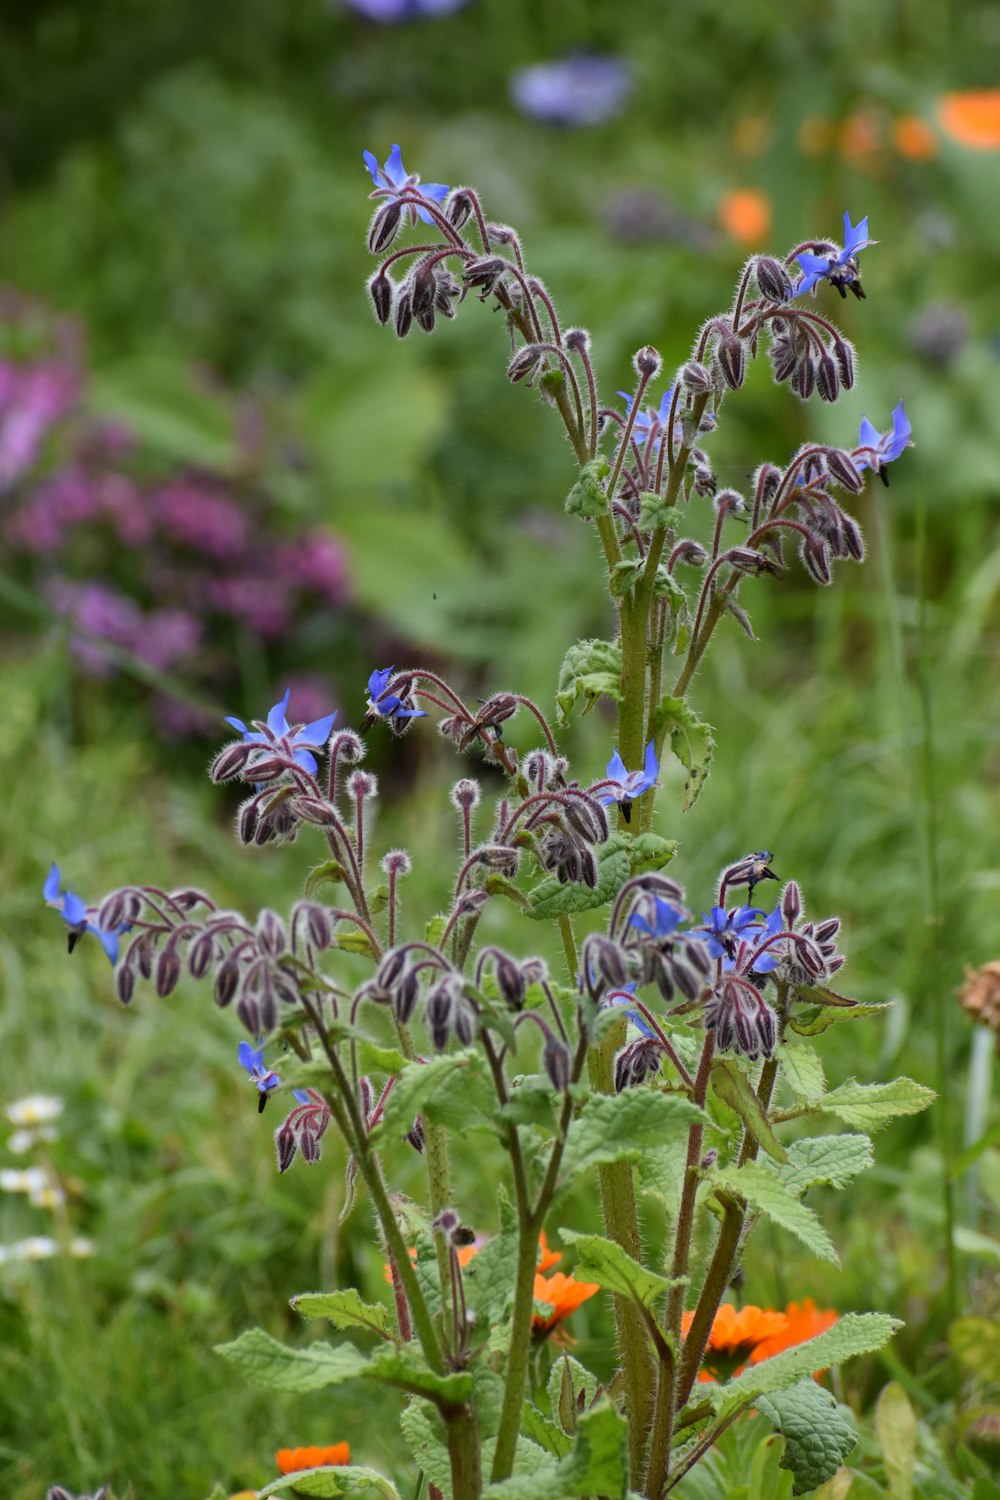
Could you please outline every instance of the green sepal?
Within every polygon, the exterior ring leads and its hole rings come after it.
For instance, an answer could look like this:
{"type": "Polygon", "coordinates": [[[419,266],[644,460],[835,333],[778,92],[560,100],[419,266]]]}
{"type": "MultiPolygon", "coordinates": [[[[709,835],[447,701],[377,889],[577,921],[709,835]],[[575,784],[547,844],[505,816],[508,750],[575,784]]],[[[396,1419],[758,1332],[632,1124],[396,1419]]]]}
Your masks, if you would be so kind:
{"type": "Polygon", "coordinates": [[[568,514],[577,516],[585,520],[593,520],[608,513],[609,499],[602,482],[610,472],[608,460],[603,454],[583,465],[577,479],[565,501],[565,508],[568,514]]]}
{"type": "Polygon", "coordinates": [[[698,716],[685,699],[665,695],[653,712],[651,727],[655,742],[662,743],[664,736],[669,735],[671,750],[687,771],[684,789],[683,810],[688,811],[697,799],[709,774],[715,747],[714,733],[711,727],[698,716]]]}
{"type": "Polygon", "coordinates": [[[337,860],[331,859],[315,867],[307,874],[304,887],[304,894],[307,899],[313,900],[321,889],[327,885],[338,885],[346,882],[346,872],[344,866],[337,860]]]}
{"type": "Polygon", "coordinates": [[[681,520],[682,513],[677,507],[666,503],[663,497],[655,492],[645,491],[639,497],[639,526],[642,531],[651,531],[655,529],[675,529],[681,520]]]}
{"type": "Polygon", "coordinates": [[[588,712],[600,696],[606,696],[617,702],[621,701],[622,648],[619,640],[588,639],[575,642],[566,653],[559,672],[556,695],[556,721],[560,728],[566,728],[578,699],[583,699],[583,713],[588,712]]]}

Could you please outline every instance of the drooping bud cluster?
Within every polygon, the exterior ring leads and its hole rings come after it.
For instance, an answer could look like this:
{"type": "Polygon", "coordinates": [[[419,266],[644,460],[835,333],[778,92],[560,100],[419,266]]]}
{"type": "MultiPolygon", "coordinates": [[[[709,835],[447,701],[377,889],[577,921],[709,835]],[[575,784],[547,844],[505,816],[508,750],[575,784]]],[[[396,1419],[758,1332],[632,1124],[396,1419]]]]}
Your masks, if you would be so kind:
{"type": "Polygon", "coordinates": [[[310,1089],[295,1096],[300,1100],[275,1132],[275,1143],[280,1174],[287,1171],[299,1150],[307,1164],[313,1164],[321,1158],[321,1141],[330,1121],[330,1109],[320,1094],[310,1089]]]}

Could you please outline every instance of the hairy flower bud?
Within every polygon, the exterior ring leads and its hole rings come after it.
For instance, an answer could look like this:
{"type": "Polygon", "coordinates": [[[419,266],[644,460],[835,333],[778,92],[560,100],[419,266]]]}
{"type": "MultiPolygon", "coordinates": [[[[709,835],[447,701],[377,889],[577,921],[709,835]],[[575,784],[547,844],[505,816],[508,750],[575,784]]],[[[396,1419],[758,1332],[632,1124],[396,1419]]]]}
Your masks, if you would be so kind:
{"type": "Polygon", "coordinates": [[[280,918],[271,909],[263,908],[260,913],[257,920],[256,936],[259,950],[270,957],[277,958],[284,952],[286,945],[286,935],[280,918]]]}
{"type": "Polygon", "coordinates": [[[467,287],[479,289],[483,301],[495,291],[508,270],[509,263],[503,256],[482,256],[466,262],[463,268],[462,279],[467,287]]]}
{"type": "Polygon", "coordinates": [[[408,286],[404,285],[397,294],[395,304],[394,326],[397,337],[401,339],[406,337],[411,327],[413,315],[412,303],[408,286]]]}
{"type": "Polygon", "coordinates": [[[851,390],[855,384],[856,363],[853,345],[838,332],[833,339],[833,350],[838,369],[841,384],[845,390],[851,390]]]}
{"type": "Polygon", "coordinates": [[[804,567],[814,581],[822,585],[829,585],[832,578],[828,548],[818,536],[812,534],[802,542],[800,557],[804,567]]]}
{"type": "Polygon", "coordinates": [[[262,1031],[260,1009],[254,997],[245,990],[237,1001],[235,1012],[240,1022],[251,1035],[256,1038],[262,1031]]]}
{"type": "Polygon", "coordinates": [[[684,388],[698,395],[710,394],[712,388],[712,381],[710,372],[704,364],[692,358],[684,364],[679,372],[678,379],[684,388]]]}
{"type": "Polygon", "coordinates": [[[592,964],[611,989],[623,989],[629,977],[624,951],[617,944],[600,934],[596,934],[587,942],[587,959],[588,965],[592,964]]]}
{"type": "Polygon", "coordinates": [[[444,205],[444,213],[449,222],[457,229],[462,228],[474,211],[474,201],[471,194],[465,188],[456,188],[448,195],[444,205]]]}
{"type": "Polygon", "coordinates": [[[368,290],[378,322],[384,326],[388,323],[392,311],[393,293],[393,284],[387,275],[380,270],[368,281],[368,290]]]}
{"type": "Polygon", "coordinates": [[[546,1039],[543,1051],[543,1066],[555,1091],[564,1094],[570,1082],[570,1054],[567,1046],[550,1033],[546,1039]]]}
{"type": "Polygon", "coordinates": [[[155,984],[156,992],[159,998],[165,998],[170,995],[176,986],[181,973],[181,962],[174,946],[167,946],[161,953],[157,961],[155,972],[155,984]]]}
{"type": "Polygon", "coordinates": [[[785,266],[772,257],[762,255],[755,258],[754,271],[758,287],[763,297],[769,301],[777,303],[785,303],[792,294],[793,289],[791,279],[785,266]]]}
{"type": "Polygon", "coordinates": [[[454,806],[461,811],[470,810],[478,804],[481,794],[480,786],[477,782],[469,778],[462,778],[453,785],[450,796],[454,806]]]}
{"type": "Polygon", "coordinates": [[[368,235],[368,249],[373,254],[380,254],[391,244],[399,230],[402,220],[402,205],[396,200],[391,200],[377,209],[372,219],[368,235]]]}
{"type": "Polygon", "coordinates": [[[564,335],[564,343],[567,349],[576,354],[583,356],[589,354],[591,342],[589,331],[584,328],[575,327],[566,331],[564,335]]]}
{"type": "Polygon", "coordinates": [[[188,952],[188,967],[192,977],[198,980],[203,979],[213,960],[215,953],[215,935],[211,932],[204,932],[193,941],[188,952]]]}
{"type": "Polygon", "coordinates": [[[213,990],[213,997],[217,1005],[221,1008],[225,1008],[232,1002],[239,984],[240,974],[239,960],[231,956],[223,962],[216,973],[213,990]]]}
{"type": "Polygon", "coordinates": [[[811,355],[804,355],[798,359],[790,381],[791,389],[802,399],[807,401],[815,389],[816,373],[815,363],[811,355]]]}
{"type": "Polygon", "coordinates": [[[839,377],[836,363],[830,354],[825,350],[819,355],[816,366],[816,390],[821,400],[832,403],[838,399],[840,387],[839,377]]]}
{"type": "Polygon", "coordinates": [[[279,1173],[284,1173],[291,1165],[296,1154],[297,1147],[296,1136],[286,1120],[276,1132],[275,1137],[279,1173]]]}
{"type": "Polygon", "coordinates": [[[419,995],[419,974],[415,971],[409,971],[397,984],[393,992],[393,1008],[397,1019],[401,1025],[406,1025],[409,1021],[415,1008],[419,995]]]}
{"type": "Polygon", "coordinates": [[[526,991],[526,984],[520,965],[503,952],[496,957],[495,975],[498,988],[504,1001],[511,1009],[519,1012],[523,1008],[526,991]]]}
{"type": "Polygon", "coordinates": [[[844,488],[854,493],[860,493],[864,488],[864,478],[855,465],[849,453],[841,449],[831,447],[826,450],[826,463],[831,478],[844,488]]]}
{"type": "Polygon", "coordinates": [[[224,746],[215,757],[211,764],[209,774],[213,783],[220,784],[236,777],[242,772],[254,748],[252,744],[242,741],[237,741],[224,746]]]}
{"type": "Polygon", "coordinates": [[[792,929],[800,918],[802,911],[802,905],[800,889],[796,881],[792,880],[787,883],[782,892],[781,901],[781,907],[785,928],[792,929]]]}
{"type": "Polygon", "coordinates": [[[121,1003],[128,1005],[133,997],[135,985],[135,972],[128,964],[120,964],[115,975],[116,992],[121,1003]]]}
{"type": "Polygon", "coordinates": [[[517,352],[510,361],[507,368],[507,377],[513,383],[517,383],[523,379],[532,375],[540,363],[544,351],[534,344],[529,344],[517,352]]]}
{"type": "Polygon", "coordinates": [[[300,1132],[299,1145],[303,1158],[307,1164],[313,1164],[321,1158],[321,1146],[319,1138],[315,1131],[305,1125],[300,1132]]]}
{"type": "Polygon", "coordinates": [[[639,377],[645,377],[648,382],[656,379],[662,366],[662,361],[658,351],[653,346],[644,346],[633,355],[633,365],[639,377]]]}
{"type": "Polygon", "coordinates": [[[745,351],[743,343],[735,334],[728,332],[720,338],[716,351],[716,360],[726,385],[733,390],[739,389],[743,382],[745,374],[745,351]]]}

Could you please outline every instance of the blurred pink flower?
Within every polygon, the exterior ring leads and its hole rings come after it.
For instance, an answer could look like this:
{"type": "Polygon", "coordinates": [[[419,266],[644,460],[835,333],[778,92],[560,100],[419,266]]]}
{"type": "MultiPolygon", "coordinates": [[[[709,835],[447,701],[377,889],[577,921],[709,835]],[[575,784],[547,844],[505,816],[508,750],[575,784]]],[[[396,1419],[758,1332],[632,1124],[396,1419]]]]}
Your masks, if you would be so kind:
{"type": "Polygon", "coordinates": [[[343,604],[349,595],[348,559],[344,548],[337,538],[328,532],[313,531],[300,540],[281,547],[274,556],[275,570],[285,581],[303,592],[316,592],[331,604],[343,604]]]}
{"type": "Polygon", "coordinates": [[[10,486],[36,461],[46,434],[76,403],[79,387],[79,373],[71,366],[56,359],[32,364],[18,364],[8,361],[0,362],[0,487],[10,486]]]}
{"type": "Polygon", "coordinates": [[[219,560],[233,560],[233,554],[245,550],[249,541],[249,525],[246,515],[237,502],[194,479],[182,478],[163,486],[153,498],[156,519],[163,531],[172,538],[219,560]]]}

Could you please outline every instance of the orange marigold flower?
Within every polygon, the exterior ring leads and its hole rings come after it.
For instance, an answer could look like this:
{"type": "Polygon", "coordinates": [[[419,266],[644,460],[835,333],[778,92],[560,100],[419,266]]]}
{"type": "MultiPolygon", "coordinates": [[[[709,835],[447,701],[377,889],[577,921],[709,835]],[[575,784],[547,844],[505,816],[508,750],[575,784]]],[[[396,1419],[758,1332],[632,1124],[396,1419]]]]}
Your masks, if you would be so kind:
{"type": "Polygon", "coordinates": [[[547,1238],[544,1230],[542,1229],[539,1240],[539,1254],[537,1264],[537,1270],[541,1273],[545,1273],[562,1260],[561,1252],[551,1250],[548,1245],[547,1238]]]}
{"type": "Polygon", "coordinates": [[[793,1302],[788,1304],[785,1314],[785,1327],[764,1338],[751,1353],[750,1362],[757,1363],[789,1348],[805,1342],[826,1330],[838,1321],[839,1314],[835,1311],[818,1309],[811,1298],[806,1298],[801,1303],[793,1302]]]}
{"type": "Polygon", "coordinates": [[[725,193],[719,201],[718,216],[722,227],[738,242],[745,245],[755,245],[765,240],[770,230],[771,222],[771,202],[765,194],[755,189],[741,189],[725,193]]]}
{"type": "Polygon", "coordinates": [[[893,142],[898,153],[911,160],[918,161],[930,160],[937,154],[938,148],[937,138],[929,125],[919,116],[910,114],[899,117],[894,123],[892,129],[893,142]]]}
{"type": "MultiPolygon", "coordinates": [[[[707,1370],[701,1372],[699,1379],[710,1380],[718,1376],[720,1365],[729,1366],[735,1361],[740,1369],[756,1348],[766,1340],[780,1336],[785,1331],[788,1320],[784,1313],[748,1305],[738,1309],[729,1304],[722,1304],[715,1317],[708,1342],[708,1351],[721,1357],[718,1361],[711,1361],[706,1357],[707,1370]]],[[[695,1313],[691,1311],[682,1315],[682,1333],[686,1339],[695,1313]]]]}
{"type": "Polygon", "coordinates": [[[947,135],[958,144],[973,150],[1000,150],[1000,88],[946,93],[939,99],[937,112],[941,125],[947,135]]]}
{"type": "Polygon", "coordinates": [[[274,1457],[281,1473],[286,1474],[326,1466],[342,1466],[350,1463],[350,1447],[346,1441],[327,1446],[308,1446],[291,1449],[279,1449],[274,1457]]]}
{"type": "Polygon", "coordinates": [[[578,1281],[571,1275],[558,1272],[549,1277],[537,1273],[534,1279],[533,1295],[535,1299],[551,1305],[553,1309],[551,1315],[533,1314],[532,1325],[534,1332],[543,1336],[549,1334],[579,1306],[600,1290],[598,1285],[578,1281]]]}

